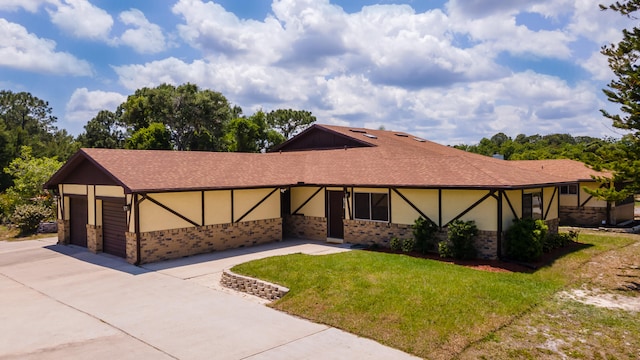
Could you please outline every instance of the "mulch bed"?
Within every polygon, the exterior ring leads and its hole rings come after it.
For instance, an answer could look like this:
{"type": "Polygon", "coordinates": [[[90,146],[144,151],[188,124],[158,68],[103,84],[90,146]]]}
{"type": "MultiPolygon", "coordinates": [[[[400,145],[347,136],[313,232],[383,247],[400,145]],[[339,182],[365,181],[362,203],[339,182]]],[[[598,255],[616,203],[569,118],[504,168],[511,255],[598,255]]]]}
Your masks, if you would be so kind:
{"type": "Polygon", "coordinates": [[[368,248],[367,251],[371,251],[398,254],[419,258],[429,259],[463,266],[482,271],[497,272],[512,272],[531,273],[545,266],[551,265],[555,260],[565,255],[589,246],[589,245],[576,242],[573,242],[561,248],[556,249],[548,253],[544,253],[537,261],[528,263],[506,260],[486,260],[482,259],[466,260],[460,260],[449,258],[442,258],[436,253],[429,253],[425,254],[415,251],[409,252],[395,251],[388,248],[368,248]]]}

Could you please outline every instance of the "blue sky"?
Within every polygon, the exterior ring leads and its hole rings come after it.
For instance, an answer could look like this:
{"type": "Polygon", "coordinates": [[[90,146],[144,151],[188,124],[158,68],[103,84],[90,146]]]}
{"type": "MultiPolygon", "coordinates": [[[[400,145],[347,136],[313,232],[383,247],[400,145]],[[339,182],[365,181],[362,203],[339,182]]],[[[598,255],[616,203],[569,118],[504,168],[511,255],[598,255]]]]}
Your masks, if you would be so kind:
{"type": "Polygon", "coordinates": [[[555,133],[616,137],[622,134],[600,115],[599,109],[617,110],[601,93],[613,76],[599,50],[602,45],[619,41],[622,29],[636,24],[631,20],[598,9],[599,1],[585,0],[498,1],[492,0],[378,0],[223,0],[216,1],[194,0],[1,0],[0,5],[0,90],[26,91],[49,102],[58,120],[57,125],[75,135],[82,133],[84,125],[102,109],[113,110],[138,88],[156,86],[164,82],[177,85],[187,82],[220,92],[249,116],[259,109],[295,108],[312,111],[320,123],[401,130],[445,144],[476,143],[501,131],[510,136],[555,133]]]}

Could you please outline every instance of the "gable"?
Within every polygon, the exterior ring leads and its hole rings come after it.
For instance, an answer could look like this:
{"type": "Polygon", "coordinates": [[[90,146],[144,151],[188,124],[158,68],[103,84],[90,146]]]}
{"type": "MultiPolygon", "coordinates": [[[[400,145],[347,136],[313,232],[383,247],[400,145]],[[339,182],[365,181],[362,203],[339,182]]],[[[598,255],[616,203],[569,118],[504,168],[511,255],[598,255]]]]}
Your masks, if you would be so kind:
{"type": "Polygon", "coordinates": [[[312,150],[321,150],[346,148],[369,147],[374,146],[364,141],[361,141],[337,132],[315,125],[305,131],[275,148],[273,151],[289,151],[312,150]]]}
{"type": "Polygon", "coordinates": [[[112,185],[121,186],[121,184],[110,174],[105,170],[94,163],[82,154],[81,150],[60,169],[52,177],[44,186],[45,188],[54,189],[60,184],[104,185],[112,185]]]}

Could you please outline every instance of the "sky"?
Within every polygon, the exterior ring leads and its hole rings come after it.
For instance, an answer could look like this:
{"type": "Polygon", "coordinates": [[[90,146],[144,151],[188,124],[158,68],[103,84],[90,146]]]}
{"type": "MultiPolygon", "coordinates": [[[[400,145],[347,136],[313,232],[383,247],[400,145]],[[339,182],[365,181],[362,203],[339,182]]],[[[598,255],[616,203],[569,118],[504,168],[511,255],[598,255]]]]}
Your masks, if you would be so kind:
{"type": "Polygon", "coordinates": [[[113,110],[137,89],[166,83],[177,85],[189,82],[219,92],[248,116],[259,110],[292,109],[312,111],[318,123],[403,131],[447,145],[478,143],[480,139],[502,132],[510,136],[561,133],[577,136],[618,137],[624,134],[599,113],[601,108],[616,113],[618,107],[608,102],[601,90],[614,78],[600,47],[621,40],[621,30],[638,24],[611,11],[599,11],[599,0],[377,0],[126,0],[0,0],[0,89],[29,93],[49,102],[57,119],[57,127],[77,136],[100,110],[113,110]]]}

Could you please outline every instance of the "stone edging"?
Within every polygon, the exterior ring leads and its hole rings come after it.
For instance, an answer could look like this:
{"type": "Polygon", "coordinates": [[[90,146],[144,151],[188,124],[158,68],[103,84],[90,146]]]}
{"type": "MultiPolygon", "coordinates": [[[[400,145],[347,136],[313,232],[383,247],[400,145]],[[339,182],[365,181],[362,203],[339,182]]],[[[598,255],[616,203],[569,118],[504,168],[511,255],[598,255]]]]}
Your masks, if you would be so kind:
{"type": "Polygon", "coordinates": [[[289,292],[288,288],[253,278],[233,273],[233,272],[227,269],[222,272],[221,281],[220,279],[221,285],[234,290],[244,292],[268,300],[273,301],[281,298],[289,292]]]}

